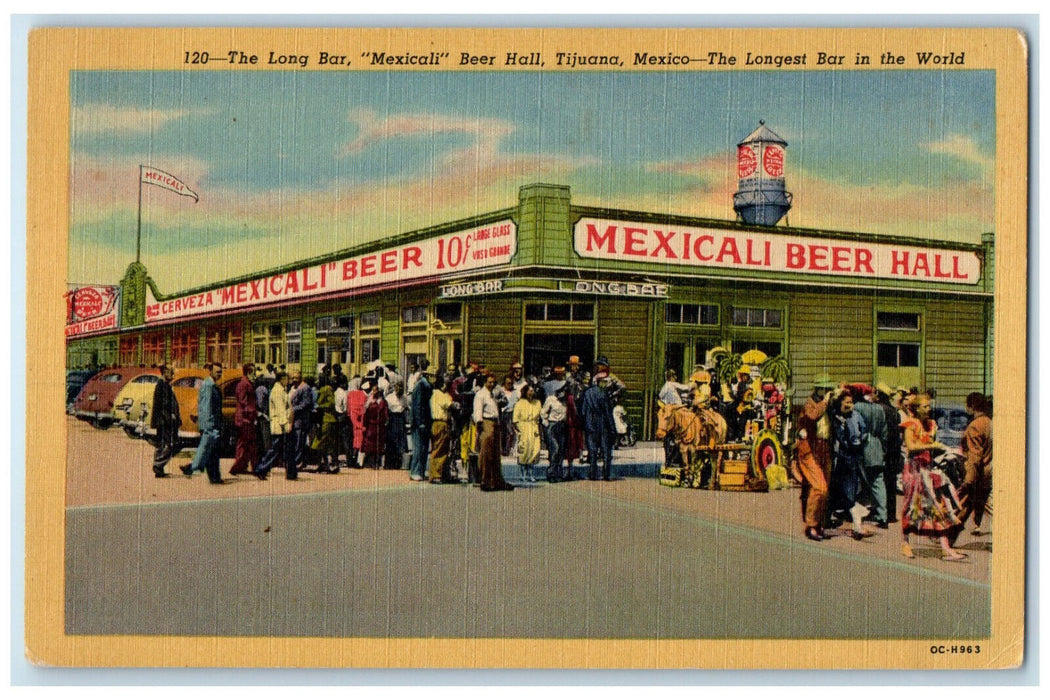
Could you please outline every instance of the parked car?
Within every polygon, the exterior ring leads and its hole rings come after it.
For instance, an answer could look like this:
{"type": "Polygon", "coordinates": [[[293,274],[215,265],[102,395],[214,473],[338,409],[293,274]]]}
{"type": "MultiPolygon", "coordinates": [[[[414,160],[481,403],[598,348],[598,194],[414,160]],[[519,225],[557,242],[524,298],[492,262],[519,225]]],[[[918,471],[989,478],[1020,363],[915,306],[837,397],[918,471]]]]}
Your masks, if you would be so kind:
{"type": "Polygon", "coordinates": [[[936,439],[951,448],[961,449],[963,434],[971,419],[963,406],[953,405],[937,405],[931,409],[931,417],[937,424],[937,430],[936,439]]]}
{"type": "Polygon", "coordinates": [[[83,387],[97,372],[97,370],[72,370],[67,372],[66,379],[66,402],[67,412],[73,414],[73,405],[80,391],[83,387]]]}
{"type": "Polygon", "coordinates": [[[144,420],[148,421],[149,409],[152,404],[153,394],[156,386],[162,379],[160,375],[148,374],[143,374],[126,383],[116,396],[112,413],[114,422],[119,423],[130,436],[129,428],[144,420]]]}
{"type": "Polygon", "coordinates": [[[100,429],[108,429],[115,421],[113,410],[117,396],[127,383],[142,375],[152,375],[159,378],[159,371],[155,369],[135,367],[124,367],[102,370],[84,384],[73,405],[73,413],[78,419],[83,420],[100,429]]]}

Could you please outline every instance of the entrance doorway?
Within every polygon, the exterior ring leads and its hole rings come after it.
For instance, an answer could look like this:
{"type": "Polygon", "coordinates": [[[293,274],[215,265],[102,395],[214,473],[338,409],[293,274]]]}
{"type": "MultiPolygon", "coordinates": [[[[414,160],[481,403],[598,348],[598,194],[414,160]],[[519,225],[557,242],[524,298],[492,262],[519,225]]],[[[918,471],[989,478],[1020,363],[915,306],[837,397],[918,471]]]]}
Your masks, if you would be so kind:
{"type": "Polygon", "coordinates": [[[571,354],[580,357],[581,367],[588,370],[592,367],[594,359],[594,334],[542,334],[526,333],[524,337],[524,356],[522,361],[525,373],[540,376],[543,367],[565,366],[571,354]]]}

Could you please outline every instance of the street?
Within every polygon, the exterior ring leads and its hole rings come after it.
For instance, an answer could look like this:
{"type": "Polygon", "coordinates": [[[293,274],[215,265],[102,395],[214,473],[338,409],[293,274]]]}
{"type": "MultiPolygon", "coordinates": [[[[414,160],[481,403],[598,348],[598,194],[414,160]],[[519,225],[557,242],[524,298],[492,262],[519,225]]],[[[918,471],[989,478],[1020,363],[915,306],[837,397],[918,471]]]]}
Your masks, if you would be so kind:
{"type": "MultiPolygon", "coordinates": [[[[504,475],[520,487],[512,492],[486,493],[466,485],[433,485],[411,482],[404,471],[343,470],[337,475],[302,473],[298,482],[287,482],[279,470],[263,483],[248,475],[214,487],[201,474],[187,480],[178,470],[188,452],[169,465],[170,479],[152,478],[152,447],[115,429],[103,432],[68,418],[69,464],[67,485],[66,628],[70,634],[215,635],[347,637],[511,637],[652,639],[731,638],[982,638],[990,634],[990,536],[960,535],[959,548],[970,556],[964,563],[943,562],[937,544],[912,537],[917,559],[901,558],[899,524],[858,543],[844,534],[819,544],[802,537],[797,488],[762,494],[662,488],[654,477],[628,476],[612,481],[522,485],[512,459],[504,460],[504,475]]],[[[661,454],[652,442],[617,452],[614,473],[651,474],[661,454]]],[[[232,460],[222,460],[224,476],[232,460]]]]}

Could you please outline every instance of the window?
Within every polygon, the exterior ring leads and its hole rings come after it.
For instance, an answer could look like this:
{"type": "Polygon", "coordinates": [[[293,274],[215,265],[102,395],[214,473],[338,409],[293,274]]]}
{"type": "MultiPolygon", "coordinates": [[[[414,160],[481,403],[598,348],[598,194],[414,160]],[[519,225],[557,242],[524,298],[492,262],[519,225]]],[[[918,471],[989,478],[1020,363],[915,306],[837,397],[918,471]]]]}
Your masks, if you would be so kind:
{"type": "Polygon", "coordinates": [[[895,330],[916,331],[920,330],[920,314],[916,313],[892,312],[887,312],[879,311],[877,314],[877,328],[880,330],[895,330]]]}
{"type": "Polygon", "coordinates": [[[119,342],[118,361],[123,366],[133,366],[138,364],[138,337],[128,337],[120,338],[119,342]]]}
{"type": "Polygon", "coordinates": [[[368,338],[362,339],[361,348],[361,361],[366,364],[380,358],[379,357],[379,338],[368,338]]]}
{"type": "Polygon", "coordinates": [[[162,379],[158,375],[146,374],[147,375],[142,375],[133,379],[131,383],[136,384],[156,384],[162,379]]]}
{"type": "Polygon", "coordinates": [[[286,356],[286,364],[299,364],[301,361],[301,321],[297,320],[287,322],[285,326],[286,356]]]}
{"type": "Polygon", "coordinates": [[[370,311],[372,312],[361,313],[359,322],[362,329],[373,328],[377,329],[380,325],[380,315],[378,311],[370,311]]]}
{"type": "Polygon", "coordinates": [[[172,333],[171,344],[171,361],[174,366],[181,367],[187,367],[197,364],[198,350],[198,333],[196,329],[186,329],[182,330],[177,330],[172,333]]]}
{"type": "Polygon", "coordinates": [[[186,388],[195,390],[199,389],[200,385],[203,384],[204,378],[200,377],[185,377],[174,380],[171,386],[179,388],[186,388]]]}
{"type": "Polygon", "coordinates": [[[461,322],[462,318],[462,304],[458,303],[440,303],[435,305],[434,312],[435,318],[445,324],[452,324],[461,322]]]}
{"type": "Polygon", "coordinates": [[[343,316],[332,316],[318,317],[316,321],[317,361],[319,366],[326,364],[341,364],[353,362],[353,345],[351,341],[353,329],[353,317],[349,315],[343,316]]]}
{"type": "Polygon", "coordinates": [[[769,357],[775,357],[781,355],[781,343],[777,342],[765,341],[734,340],[731,345],[733,353],[743,354],[752,349],[756,349],[764,353],[769,357]]]}
{"type": "Polygon", "coordinates": [[[715,305],[703,305],[667,303],[665,319],[667,323],[681,323],[695,325],[717,325],[719,321],[719,307],[715,305]]]}
{"type": "Polygon", "coordinates": [[[243,329],[239,326],[212,326],[207,329],[206,336],[206,362],[219,362],[225,365],[240,363],[243,340],[243,329]]]}
{"type": "Polygon", "coordinates": [[[427,307],[422,305],[420,306],[406,307],[402,309],[402,320],[404,324],[425,323],[427,320],[427,307]]]}
{"type": "Polygon", "coordinates": [[[778,309],[750,308],[734,307],[732,311],[732,322],[734,326],[740,326],[758,328],[780,328],[782,312],[778,309]]]}
{"type": "Polygon", "coordinates": [[[143,363],[152,366],[156,366],[164,363],[164,337],[162,333],[154,333],[143,337],[143,363]]]}
{"type": "Polygon", "coordinates": [[[887,368],[910,367],[919,368],[920,345],[916,343],[887,343],[879,342],[878,347],[878,366],[887,368]]]}
{"type": "Polygon", "coordinates": [[[594,304],[568,303],[534,303],[525,305],[525,317],[527,321],[569,322],[594,321],[594,304]]]}

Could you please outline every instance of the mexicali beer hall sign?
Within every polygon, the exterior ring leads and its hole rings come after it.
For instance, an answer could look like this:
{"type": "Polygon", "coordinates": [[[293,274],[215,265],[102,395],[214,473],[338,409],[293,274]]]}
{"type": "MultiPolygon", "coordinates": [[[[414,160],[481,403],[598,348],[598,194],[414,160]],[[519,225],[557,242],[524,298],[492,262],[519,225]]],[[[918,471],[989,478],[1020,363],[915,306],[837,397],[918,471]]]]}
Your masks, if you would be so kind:
{"type": "Polygon", "coordinates": [[[146,322],[152,322],[226,312],[231,310],[376,287],[397,286],[426,279],[507,264],[516,252],[517,225],[508,218],[495,223],[360,255],[258,278],[209,291],[162,301],[150,298],[146,308],[146,322]]]}
{"type": "Polygon", "coordinates": [[[980,277],[980,260],[974,252],[968,251],[855,241],[693,227],[678,227],[601,219],[583,218],[574,227],[574,249],[581,257],[697,267],[731,268],[795,273],[906,280],[966,285],[976,285],[980,277]]]}

